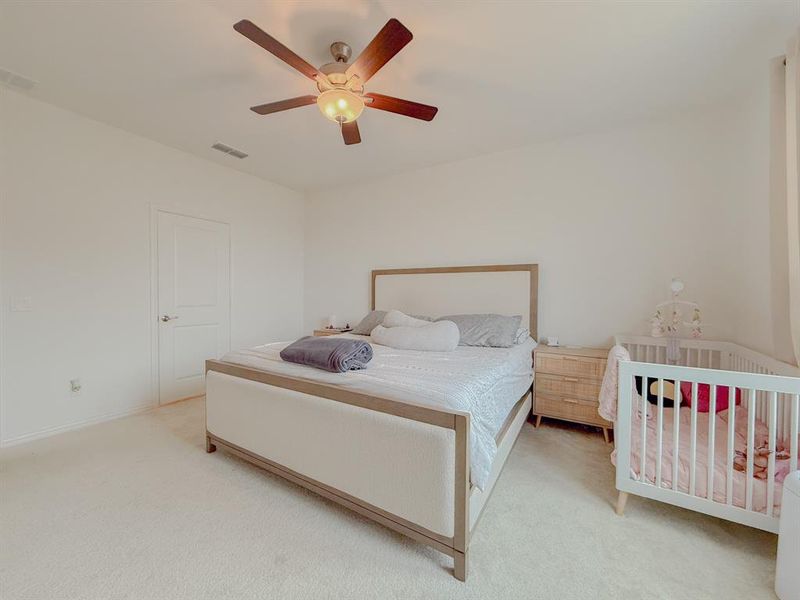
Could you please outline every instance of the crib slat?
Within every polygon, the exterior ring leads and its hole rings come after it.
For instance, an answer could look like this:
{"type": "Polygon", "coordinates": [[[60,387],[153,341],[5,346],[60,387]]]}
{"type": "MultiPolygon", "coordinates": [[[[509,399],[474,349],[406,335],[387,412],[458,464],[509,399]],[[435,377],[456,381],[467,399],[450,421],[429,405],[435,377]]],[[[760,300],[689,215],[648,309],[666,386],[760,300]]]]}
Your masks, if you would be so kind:
{"type": "Polygon", "coordinates": [[[775,473],[775,460],[776,440],[777,418],[777,392],[769,392],[769,431],[768,435],[769,443],[768,475],[767,482],[767,505],[766,510],[767,516],[772,516],[773,512],[775,473]]]}
{"type": "Polygon", "coordinates": [[[640,474],[639,478],[642,483],[646,483],[647,481],[646,477],[647,439],[647,394],[646,385],[647,377],[642,375],[642,389],[643,393],[641,397],[642,399],[640,416],[641,428],[640,474]]]}
{"type": "Polygon", "coordinates": [[[663,443],[663,404],[664,400],[663,395],[664,382],[663,378],[658,378],[658,385],[657,412],[657,444],[656,467],[656,486],[660,489],[662,481],[662,465],[663,443]]]}
{"type": "Polygon", "coordinates": [[[789,394],[782,394],[781,397],[785,400],[779,404],[782,408],[782,416],[780,417],[782,424],[782,429],[781,438],[785,440],[791,440],[791,425],[792,419],[791,415],[792,405],[792,400],[793,396],[789,394]]]}
{"type": "Polygon", "coordinates": [[[800,468],[800,463],[798,463],[798,428],[800,425],[800,395],[794,394],[791,402],[790,433],[790,472],[800,468]]]}
{"type": "Polygon", "coordinates": [[[713,501],[715,465],[715,445],[717,388],[716,384],[711,384],[711,392],[709,412],[708,462],[707,467],[707,498],[713,501]]]}
{"type": "Polygon", "coordinates": [[[696,488],[696,455],[697,433],[697,422],[698,408],[697,404],[698,388],[698,382],[694,381],[692,384],[691,421],[690,454],[690,495],[694,496],[696,488]]]}
{"type": "Polygon", "coordinates": [[[680,387],[681,383],[680,380],[675,380],[675,398],[673,402],[673,428],[672,461],[672,490],[678,490],[678,470],[680,453],[679,444],[680,411],[681,395],[680,387]]]}
{"type": "Polygon", "coordinates": [[[753,482],[753,459],[755,431],[756,407],[756,389],[750,389],[748,408],[747,452],[746,479],[746,510],[752,510],[753,482]]]}
{"type": "Polygon", "coordinates": [[[730,507],[733,503],[733,477],[735,450],[735,432],[736,404],[735,399],[737,390],[732,387],[728,387],[728,434],[727,457],[726,490],[726,502],[730,507]]]}

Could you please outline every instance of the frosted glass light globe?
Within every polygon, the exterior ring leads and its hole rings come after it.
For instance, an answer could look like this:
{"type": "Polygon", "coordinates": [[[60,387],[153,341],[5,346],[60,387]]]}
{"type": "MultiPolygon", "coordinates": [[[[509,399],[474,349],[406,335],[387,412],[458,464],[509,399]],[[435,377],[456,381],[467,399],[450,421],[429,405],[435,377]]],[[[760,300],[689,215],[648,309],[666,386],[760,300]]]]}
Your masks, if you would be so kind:
{"type": "Polygon", "coordinates": [[[332,89],[321,93],[317,98],[317,103],[320,110],[325,117],[340,124],[352,122],[359,117],[364,108],[364,102],[361,97],[345,89],[332,89]]]}

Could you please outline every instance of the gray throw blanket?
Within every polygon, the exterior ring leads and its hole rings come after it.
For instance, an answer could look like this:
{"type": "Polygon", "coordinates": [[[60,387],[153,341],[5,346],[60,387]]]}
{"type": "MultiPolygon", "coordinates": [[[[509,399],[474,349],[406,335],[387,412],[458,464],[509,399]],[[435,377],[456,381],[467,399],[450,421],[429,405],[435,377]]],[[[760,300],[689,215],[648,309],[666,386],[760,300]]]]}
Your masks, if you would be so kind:
{"type": "Polygon", "coordinates": [[[307,336],[297,340],[283,349],[280,353],[281,358],[286,361],[309,366],[328,371],[341,373],[346,371],[364,369],[373,356],[373,351],[370,345],[363,341],[336,336],[320,337],[307,336]]]}

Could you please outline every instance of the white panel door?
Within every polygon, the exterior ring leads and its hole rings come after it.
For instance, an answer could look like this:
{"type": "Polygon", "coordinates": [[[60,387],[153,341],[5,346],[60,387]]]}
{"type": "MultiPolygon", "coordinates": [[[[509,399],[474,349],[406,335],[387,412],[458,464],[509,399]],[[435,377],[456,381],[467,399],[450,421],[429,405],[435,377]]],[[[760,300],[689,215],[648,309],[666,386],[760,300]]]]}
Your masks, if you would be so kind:
{"type": "Polygon", "coordinates": [[[159,400],[161,404],[204,394],[204,360],[211,358],[219,358],[230,349],[230,284],[229,229],[227,224],[159,211],[158,216],[157,260],[158,306],[159,400]]]}

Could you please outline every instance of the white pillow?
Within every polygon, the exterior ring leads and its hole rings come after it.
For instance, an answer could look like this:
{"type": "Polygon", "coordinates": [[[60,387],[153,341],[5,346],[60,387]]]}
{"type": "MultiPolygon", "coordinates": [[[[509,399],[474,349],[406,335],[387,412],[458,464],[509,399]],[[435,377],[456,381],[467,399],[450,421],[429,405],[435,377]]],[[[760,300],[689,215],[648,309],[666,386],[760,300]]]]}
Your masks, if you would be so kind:
{"type": "Polygon", "coordinates": [[[427,323],[423,326],[408,326],[386,327],[380,325],[373,329],[371,335],[372,341],[378,344],[400,349],[426,351],[453,351],[458,346],[460,335],[457,325],[451,321],[440,321],[433,323],[427,323]]]}
{"type": "Polygon", "coordinates": [[[382,324],[385,328],[404,327],[422,327],[430,325],[431,321],[415,318],[407,315],[397,310],[390,310],[384,317],[382,324]]]}

